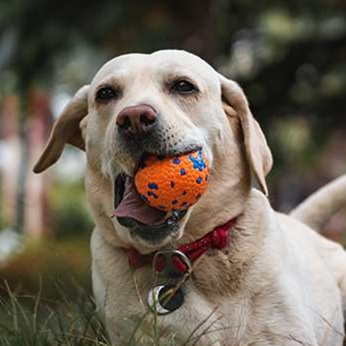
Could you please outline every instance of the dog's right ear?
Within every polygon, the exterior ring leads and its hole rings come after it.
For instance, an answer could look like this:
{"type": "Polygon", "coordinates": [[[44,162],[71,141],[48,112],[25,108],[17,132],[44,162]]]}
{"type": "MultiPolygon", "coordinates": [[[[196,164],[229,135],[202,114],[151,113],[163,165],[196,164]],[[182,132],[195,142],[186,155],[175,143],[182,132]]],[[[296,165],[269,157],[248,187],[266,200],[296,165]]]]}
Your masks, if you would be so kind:
{"type": "Polygon", "coordinates": [[[248,163],[262,191],[268,196],[268,191],[265,179],[272,166],[272,156],[264,135],[259,125],[252,115],[245,95],[239,85],[234,81],[227,79],[223,76],[219,75],[221,86],[222,98],[224,110],[227,115],[232,117],[236,116],[239,118],[244,140],[245,152],[248,163]]]}
{"type": "Polygon", "coordinates": [[[68,143],[82,150],[85,150],[85,143],[80,126],[81,121],[87,116],[88,108],[88,95],[89,85],[85,85],[77,91],[73,98],[67,105],[55,123],[52,130],[47,144],[33,169],[34,173],[39,173],[45,170],[56,162],[61,155],[66,143],[68,143]]]}

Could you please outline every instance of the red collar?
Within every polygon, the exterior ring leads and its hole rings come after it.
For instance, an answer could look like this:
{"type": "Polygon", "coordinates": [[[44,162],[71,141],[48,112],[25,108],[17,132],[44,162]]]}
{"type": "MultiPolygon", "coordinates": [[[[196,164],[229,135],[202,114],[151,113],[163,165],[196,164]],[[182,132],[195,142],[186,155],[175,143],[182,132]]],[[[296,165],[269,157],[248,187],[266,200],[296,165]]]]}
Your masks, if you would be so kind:
{"type": "MultiPolygon", "coordinates": [[[[177,250],[185,255],[189,259],[192,264],[203,254],[210,248],[223,249],[228,245],[229,229],[235,224],[236,218],[230,220],[226,223],[220,226],[218,226],[201,238],[191,243],[180,245],[177,250]]],[[[124,249],[128,256],[129,263],[132,268],[139,268],[152,263],[155,253],[152,253],[145,255],[140,254],[137,250],[132,248],[133,249],[124,249]]],[[[172,256],[173,263],[176,270],[183,273],[187,272],[188,268],[187,264],[178,256],[172,256]]],[[[165,268],[165,258],[158,256],[154,264],[155,271],[160,272],[165,268]]]]}

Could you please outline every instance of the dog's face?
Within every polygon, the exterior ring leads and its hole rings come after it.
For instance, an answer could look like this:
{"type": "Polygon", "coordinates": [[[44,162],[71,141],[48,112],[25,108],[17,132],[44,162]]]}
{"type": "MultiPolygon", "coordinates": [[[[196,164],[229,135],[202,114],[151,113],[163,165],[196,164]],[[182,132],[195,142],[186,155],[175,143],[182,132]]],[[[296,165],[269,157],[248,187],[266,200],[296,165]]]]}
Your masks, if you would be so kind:
{"type": "MultiPolygon", "coordinates": [[[[212,209],[210,205],[230,202],[227,196],[241,200],[239,189],[245,194],[249,185],[250,167],[264,191],[266,188],[264,178],[271,166],[271,156],[262,133],[250,112],[244,95],[237,84],[224,78],[203,60],[187,52],[170,50],[157,52],[150,55],[132,54],[119,57],[108,62],[99,70],[90,84],[80,89],[56,123],[47,146],[35,168],[36,173],[44,170],[58,159],[66,142],[86,150],[88,160],[89,192],[92,207],[108,217],[115,211],[116,218],[112,221],[115,234],[123,243],[144,250],[158,248],[182,236],[188,222],[193,225],[212,209]],[[196,205],[185,211],[166,213],[147,206],[141,199],[133,184],[133,178],[143,158],[149,154],[168,156],[187,153],[202,147],[211,168],[211,178],[208,190],[196,205]],[[102,188],[94,188],[100,184],[107,185],[102,188]]],[[[227,208],[223,205],[217,205],[218,208],[227,208]]]]}

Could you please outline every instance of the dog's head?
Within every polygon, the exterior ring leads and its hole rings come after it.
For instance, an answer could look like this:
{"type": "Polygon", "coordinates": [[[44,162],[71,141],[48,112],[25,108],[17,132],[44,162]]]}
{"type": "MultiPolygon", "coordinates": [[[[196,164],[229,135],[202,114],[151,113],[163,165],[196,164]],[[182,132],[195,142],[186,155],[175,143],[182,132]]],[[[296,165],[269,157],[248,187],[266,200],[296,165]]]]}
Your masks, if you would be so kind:
{"type": "Polygon", "coordinates": [[[87,191],[96,222],[100,228],[112,228],[113,236],[127,246],[134,246],[143,251],[160,247],[181,237],[186,229],[198,229],[202,233],[234,216],[241,211],[250,188],[250,172],[256,178],[262,191],[267,192],[265,177],[271,167],[272,159],[262,131],[250,112],[246,98],[240,87],[234,82],[223,77],[202,59],[183,51],[168,50],[154,53],[150,55],[132,54],[118,57],[105,64],[98,72],[90,84],[80,88],[54,125],[49,141],[34,169],[38,173],[46,169],[58,160],[67,142],[87,152],[87,191]],[[149,207],[139,198],[132,179],[143,157],[148,154],[166,156],[187,153],[202,146],[211,168],[211,177],[208,190],[198,203],[186,212],[165,213],[149,207]],[[115,208],[117,217],[110,221],[110,216],[115,208]]]}

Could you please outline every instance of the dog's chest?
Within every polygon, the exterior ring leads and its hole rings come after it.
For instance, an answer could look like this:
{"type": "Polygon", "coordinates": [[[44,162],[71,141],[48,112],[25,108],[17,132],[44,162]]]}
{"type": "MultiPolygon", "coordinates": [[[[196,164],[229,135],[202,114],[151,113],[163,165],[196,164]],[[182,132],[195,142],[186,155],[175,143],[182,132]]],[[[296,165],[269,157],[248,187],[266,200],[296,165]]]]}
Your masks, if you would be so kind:
{"type": "MultiPolygon", "coordinates": [[[[188,280],[181,289],[183,296],[183,304],[173,312],[163,315],[158,315],[156,320],[158,328],[172,335],[180,342],[185,342],[189,339],[198,341],[198,345],[207,345],[225,340],[239,341],[245,333],[247,323],[246,304],[240,300],[235,303],[226,300],[220,301],[211,301],[197,290],[192,280],[188,280]],[[234,316],[241,316],[241,320],[237,317],[234,316]]],[[[162,279],[156,282],[147,279],[153,277],[150,268],[143,268],[130,275],[125,275],[120,264],[117,271],[107,277],[104,297],[96,301],[103,301],[101,306],[105,307],[106,324],[112,326],[111,329],[120,330],[130,336],[133,331],[123,327],[123,321],[129,321],[136,326],[139,320],[145,330],[150,330],[154,333],[155,326],[154,319],[155,314],[148,309],[148,298],[153,286],[164,284],[162,279]]],[[[122,334],[122,339],[127,337],[122,334]]],[[[95,296],[99,295],[95,290],[95,296]]],[[[138,332],[141,333],[141,327],[138,332]]]]}
{"type": "Polygon", "coordinates": [[[176,344],[183,344],[189,340],[198,340],[198,345],[202,346],[211,344],[244,346],[253,343],[269,342],[281,330],[283,326],[287,329],[287,318],[285,309],[273,309],[272,299],[276,294],[264,295],[261,299],[257,299],[257,305],[250,295],[240,292],[236,294],[221,297],[217,294],[213,297],[208,296],[198,284],[197,288],[192,277],[181,287],[184,303],[171,313],[157,316],[148,308],[148,296],[155,285],[165,284],[162,280],[156,281],[150,267],[141,268],[134,271],[129,268],[126,256],[114,256],[114,249],[111,258],[107,256],[107,251],[103,251],[102,256],[96,255],[94,259],[93,271],[94,291],[99,308],[103,309],[107,328],[114,343],[120,345],[123,340],[128,340],[134,332],[154,335],[157,328],[169,336],[175,338],[176,344]],[[281,326],[272,321],[282,321],[281,326]],[[266,328],[266,324],[270,324],[270,328],[266,328]],[[266,309],[261,308],[264,304],[266,309]],[[265,298],[269,300],[264,303],[265,298]]]}

